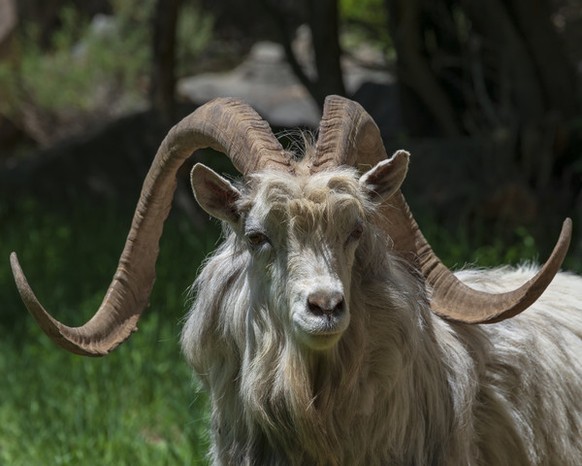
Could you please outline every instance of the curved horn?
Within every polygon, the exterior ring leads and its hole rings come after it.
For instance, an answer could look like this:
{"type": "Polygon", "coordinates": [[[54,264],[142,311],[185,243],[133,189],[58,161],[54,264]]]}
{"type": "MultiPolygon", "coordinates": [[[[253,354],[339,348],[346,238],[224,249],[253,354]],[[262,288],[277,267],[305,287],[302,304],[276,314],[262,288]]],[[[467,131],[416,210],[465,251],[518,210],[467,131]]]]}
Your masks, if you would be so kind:
{"type": "MultiPolygon", "coordinates": [[[[430,305],[434,313],[448,320],[469,323],[488,323],[497,322],[514,316],[526,309],[538,299],[560,268],[569,246],[572,227],[570,218],[565,220],[558,240],[550,257],[536,275],[517,289],[506,293],[488,293],[475,290],[462,283],[438,258],[424,237],[413,217],[402,193],[398,192],[380,207],[380,218],[384,220],[381,226],[393,240],[395,251],[408,259],[415,261],[432,291],[430,305]]],[[[370,115],[358,104],[338,96],[331,96],[326,99],[312,168],[314,172],[329,167],[343,165],[373,165],[387,158],[379,130],[370,115]]]]}
{"type": "Polygon", "coordinates": [[[101,305],[93,317],[81,327],[68,327],[55,319],[42,307],[29,285],[14,252],[11,256],[11,264],[16,284],[24,303],[47,335],[62,348],[81,355],[100,356],[109,353],[130,336],[136,329],[137,322],[146,306],[155,278],[155,268],[164,221],[169,213],[176,185],[176,175],[179,168],[192,153],[201,148],[210,147],[229,156],[236,168],[244,175],[266,168],[289,169],[288,157],[264,120],[248,105],[232,99],[216,99],[199,108],[172,128],[162,143],[145,179],[129,233],[115,274],[101,305]]]}
{"type": "Polygon", "coordinates": [[[312,173],[332,167],[343,165],[353,166],[357,164],[361,166],[369,165],[369,169],[386,156],[379,129],[371,117],[358,103],[339,96],[332,95],[325,99],[323,113],[319,128],[314,160],[312,160],[312,173]]]}
{"type": "Polygon", "coordinates": [[[475,290],[460,282],[450,270],[443,265],[425,241],[425,251],[419,251],[421,266],[427,280],[433,287],[433,294],[431,298],[431,309],[437,314],[449,320],[468,323],[494,323],[513,317],[526,309],[536,301],[551,282],[561,266],[568,249],[572,232],[572,223],[570,218],[564,220],[558,240],[550,256],[538,273],[516,290],[495,294],[475,290]]]}

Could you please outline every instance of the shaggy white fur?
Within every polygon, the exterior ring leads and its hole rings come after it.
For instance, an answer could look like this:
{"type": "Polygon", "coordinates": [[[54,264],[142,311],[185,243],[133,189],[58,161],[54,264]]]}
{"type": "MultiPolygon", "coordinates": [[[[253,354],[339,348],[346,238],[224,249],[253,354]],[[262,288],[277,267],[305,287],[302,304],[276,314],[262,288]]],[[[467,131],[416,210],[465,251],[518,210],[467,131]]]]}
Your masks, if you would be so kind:
{"type": "MultiPolygon", "coordinates": [[[[237,215],[226,226],[224,242],[207,261],[193,287],[194,301],[182,333],[183,352],[210,396],[212,411],[212,462],[225,465],[472,465],[580,465],[582,460],[582,278],[559,273],[543,296],[523,314],[502,323],[472,326],[447,322],[431,313],[424,284],[411,266],[391,253],[391,242],[376,227],[376,208],[356,171],[349,169],[338,169],[309,176],[260,172],[238,188],[237,215]],[[311,313],[306,302],[319,289],[344,298],[335,315],[311,313]]],[[[532,275],[533,268],[460,271],[463,281],[476,288],[493,291],[516,288],[532,275]]]]}

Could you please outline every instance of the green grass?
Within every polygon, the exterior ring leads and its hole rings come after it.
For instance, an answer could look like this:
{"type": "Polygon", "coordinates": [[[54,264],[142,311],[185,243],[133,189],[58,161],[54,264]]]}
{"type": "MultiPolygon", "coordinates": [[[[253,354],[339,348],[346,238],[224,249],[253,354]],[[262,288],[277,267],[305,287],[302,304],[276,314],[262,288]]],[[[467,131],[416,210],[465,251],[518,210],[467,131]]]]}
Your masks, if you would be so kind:
{"type": "MultiPolygon", "coordinates": [[[[130,212],[88,206],[65,211],[50,211],[35,202],[21,204],[10,212],[0,209],[0,465],[100,465],[163,465],[206,464],[208,412],[206,396],[198,392],[190,371],[180,354],[178,342],[181,320],[185,312],[186,291],[203,259],[216,243],[219,233],[216,223],[209,222],[202,233],[178,212],[169,219],[162,239],[157,281],[151,299],[151,305],[142,318],[139,331],[109,357],[93,359],[71,355],[55,347],[42,333],[21,304],[7,263],[10,251],[17,250],[24,269],[41,302],[60,320],[72,325],[83,323],[99,305],[113,273],[129,227],[130,212]]],[[[536,247],[534,239],[524,231],[516,232],[510,245],[497,242],[487,245],[473,243],[474,236],[462,232],[448,233],[427,221],[420,221],[436,252],[451,266],[462,266],[465,262],[486,266],[535,258],[536,247]]]]}
{"type": "Polygon", "coordinates": [[[140,335],[110,356],[101,360],[80,358],[57,350],[47,339],[36,332],[27,333],[28,342],[16,350],[13,344],[1,342],[0,371],[2,375],[2,401],[0,405],[0,465],[151,465],[202,464],[206,448],[207,405],[203,396],[195,396],[190,374],[179,355],[173,326],[161,321],[163,316],[149,316],[142,325],[140,335]]]}
{"type": "Polygon", "coordinates": [[[58,318],[66,323],[79,324],[90,317],[99,304],[113,272],[127,232],[130,216],[114,210],[96,209],[63,213],[49,213],[32,204],[19,206],[19,216],[0,216],[0,302],[2,306],[0,313],[0,465],[156,465],[203,464],[208,445],[207,433],[208,412],[205,394],[198,393],[190,371],[180,354],[178,343],[181,319],[185,311],[185,293],[202,259],[213,246],[219,230],[212,227],[201,235],[186,219],[170,218],[162,240],[157,282],[151,298],[151,305],[142,318],[139,331],[115,352],[104,358],[81,358],[56,348],[37,327],[20,302],[7,265],[10,250],[18,251],[21,263],[40,300],[58,318]]]}

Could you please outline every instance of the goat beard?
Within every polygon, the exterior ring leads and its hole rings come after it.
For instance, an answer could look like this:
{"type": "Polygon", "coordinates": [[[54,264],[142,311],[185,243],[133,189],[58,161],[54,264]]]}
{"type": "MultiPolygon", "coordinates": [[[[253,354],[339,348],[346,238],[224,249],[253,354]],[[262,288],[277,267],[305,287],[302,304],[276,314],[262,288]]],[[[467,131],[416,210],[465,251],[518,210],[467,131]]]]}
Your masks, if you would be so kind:
{"type": "MultiPolygon", "coordinates": [[[[255,436],[264,436],[271,447],[284,452],[290,457],[297,457],[297,451],[304,451],[306,456],[303,460],[316,463],[324,462],[333,464],[338,462],[336,456],[341,449],[338,436],[333,426],[333,399],[337,400],[338,391],[348,393],[356,389],[354,381],[359,379],[353,373],[358,370],[360,362],[351,355],[361,355],[363,351],[351,351],[345,334],[336,347],[321,352],[308,349],[296,341],[282,329],[273,329],[272,320],[265,319],[268,325],[260,325],[260,319],[256,319],[253,328],[253,337],[245,353],[241,384],[247,424],[255,436]]],[[[268,312],[264,308],[259,312],[268,312]]]]}

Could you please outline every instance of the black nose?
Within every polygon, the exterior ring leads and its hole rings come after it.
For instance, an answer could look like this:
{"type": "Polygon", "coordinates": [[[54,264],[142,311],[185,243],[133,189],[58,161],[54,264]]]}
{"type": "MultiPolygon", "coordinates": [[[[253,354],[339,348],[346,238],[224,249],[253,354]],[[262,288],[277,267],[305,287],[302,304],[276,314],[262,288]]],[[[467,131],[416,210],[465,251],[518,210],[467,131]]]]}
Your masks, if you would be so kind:
{"type": "Polygon", "coordinates": [[[315,315],[336,315],[342,312],[344,308],[344,297],[342,293],[338,291],[329,291],[319,290],[310,294],[307,299],[308,308],[311,313],[315,315]]]}

